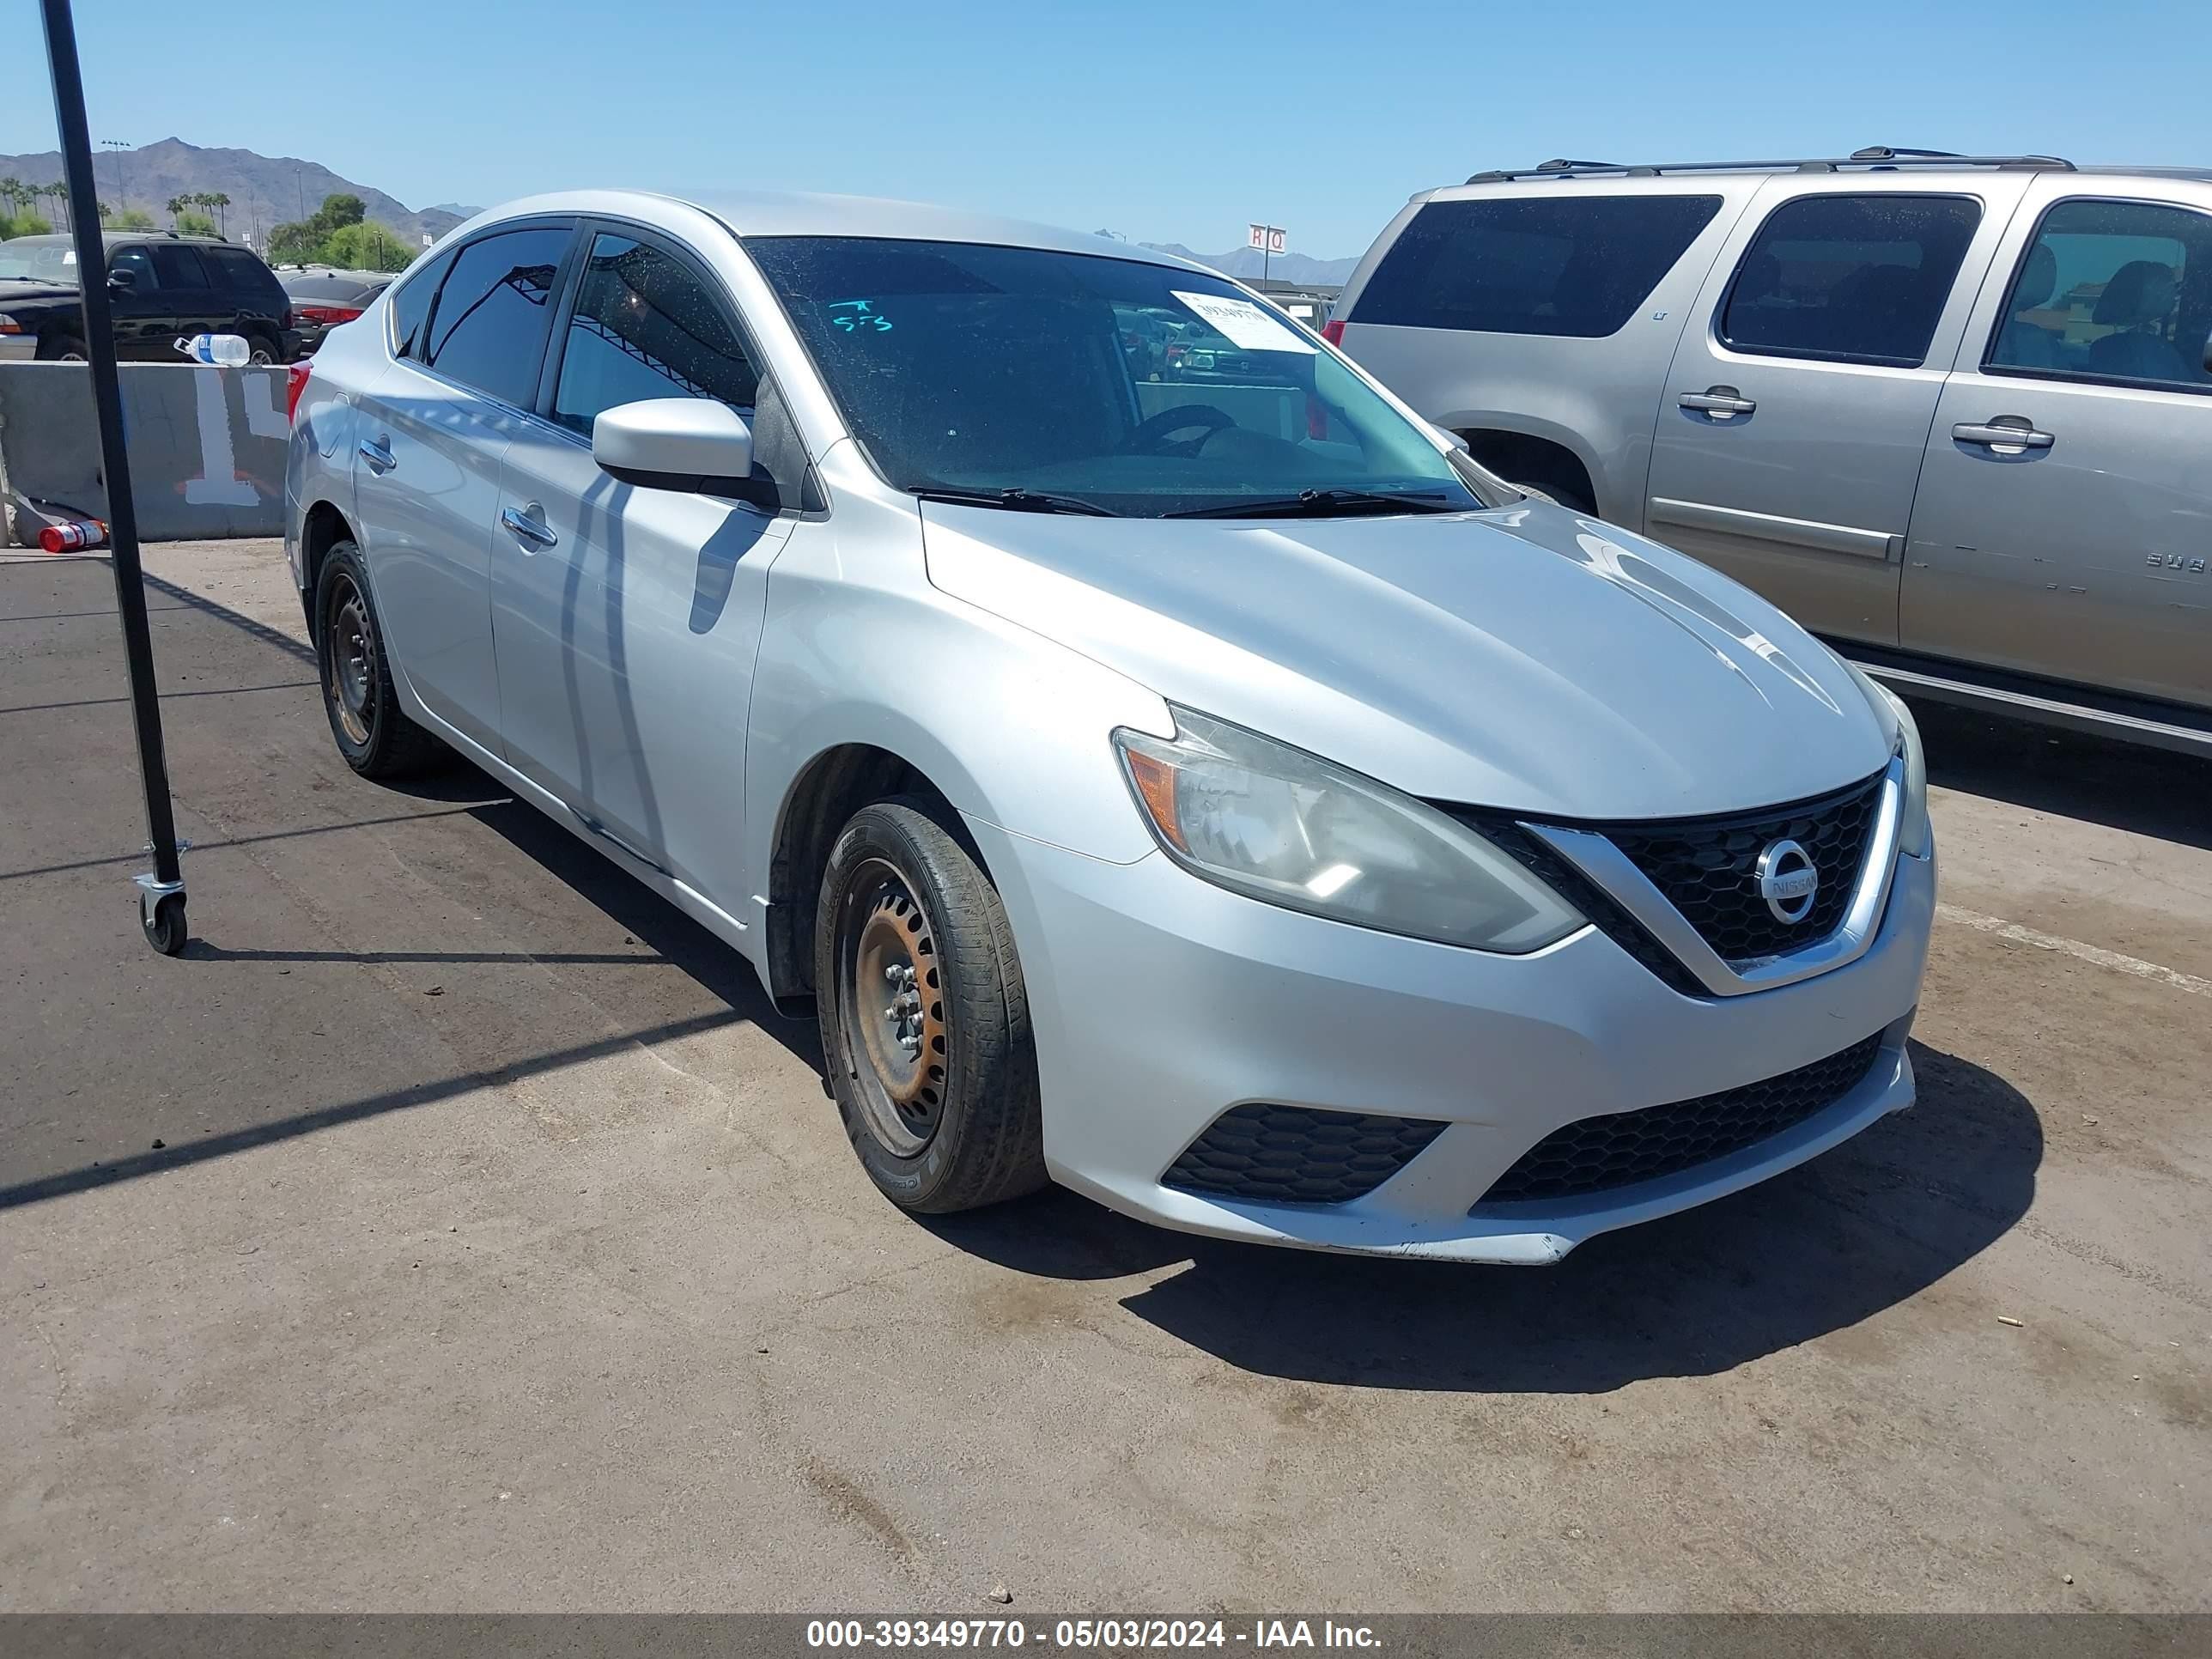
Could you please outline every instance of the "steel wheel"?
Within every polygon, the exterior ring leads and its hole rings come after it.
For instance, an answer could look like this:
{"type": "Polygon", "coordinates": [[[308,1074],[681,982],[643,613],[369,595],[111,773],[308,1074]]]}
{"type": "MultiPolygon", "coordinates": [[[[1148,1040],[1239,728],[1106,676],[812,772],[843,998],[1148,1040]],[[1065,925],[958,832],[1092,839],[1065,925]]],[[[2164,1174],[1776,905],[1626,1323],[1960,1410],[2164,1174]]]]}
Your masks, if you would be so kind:
{"type": "Polygon", "coordinates": [[[865,1055],[868,1065],[857,1069],[856,1082],[869,1128],[887,1151],[900,1158],[915,1158],[927,1148],[939,1128],[945,1099],[948,1050],[939,950],[930,921],[908,876],[888,860],[874,858],[854,874],[841,922],[839,954],[848,1035],[854,1053],[865,1055]]]}
{"type": "Polygon", "coordinates": [[[377,713],[374,636],[368,605],[357,584],[348,575],[340,574],[330,585],[325,617],[326,658],[325,693],[333,714],[347,738],[356,744],[366,744],[371,738],[377,713]]]}

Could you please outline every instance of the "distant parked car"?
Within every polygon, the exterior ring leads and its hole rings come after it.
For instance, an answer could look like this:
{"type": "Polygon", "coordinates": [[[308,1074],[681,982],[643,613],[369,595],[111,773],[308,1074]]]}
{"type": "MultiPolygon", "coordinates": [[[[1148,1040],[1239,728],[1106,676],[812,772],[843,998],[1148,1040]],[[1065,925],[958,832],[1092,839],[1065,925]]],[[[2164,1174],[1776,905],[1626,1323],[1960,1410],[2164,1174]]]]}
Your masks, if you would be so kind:
{"type": "Polygon", "coordinates": [[[393,279],[392,274],[307,267],[282,272],[281,282],[290,300],[300,339],[298,356],[312,356],[330,328],[356,319],[393,279]]]}
{"type": "MultiPolygon", "coordinates": [[[[123,362],[179,362],[174,341],[202,333],[235,333],[246,340],[252,362],[266,365],[289,361],[298,348],[289,298],[270,268],[248,248],[218,239],[137,232],[104,237],[117,354],[123,362]]],[[[86,354],[75,242],[66,235],[21,237],[0,244],[0,360],[83,361],[86,354]]]]}
{"type": "Polygon", "coordinates": [[[1493,471],[1573,507],[1663,540],[1747,584],[1890,684],[1937,698],[2204,754],[2212,748],[2212,169],[2081,169],[2051,156],[1968,157],[1880,148],[1826,161],[1628,166],[1559,161],[1417,195],[1384,231],[1345,289],[1328,331],[1348,352],[1493,471]]]}

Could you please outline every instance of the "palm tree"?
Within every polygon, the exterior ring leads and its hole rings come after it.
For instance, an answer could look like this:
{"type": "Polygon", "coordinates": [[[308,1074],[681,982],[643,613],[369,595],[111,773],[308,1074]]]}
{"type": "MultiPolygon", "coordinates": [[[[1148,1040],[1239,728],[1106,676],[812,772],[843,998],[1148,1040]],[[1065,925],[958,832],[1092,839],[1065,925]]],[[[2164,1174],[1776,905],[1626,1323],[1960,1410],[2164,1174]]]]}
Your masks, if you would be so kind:
{"type": "Polygon", "coordinates": [[[189,196],[173,196],[165,204],[171,216],[173,230],[178,216],[189,206],[197,203],[198,198],[189,196]]]}
{"type": "Polygon", "coordinates": [[[43,193],[54,198],[59,206],[59,220],[66,228],[69,192],[66,182],[63,180],[56,180],[46,185],[43,193]]]}
{"type": "Polygon", "coordinates": [[[217,211],[219,222],[219,234],[227,235],[227,216],[224,212],[231,201],[227,193],[218,191],[207,194],[202,199],[205,204],[214,207],[217,211]]]}
{"type": "Polygon", "coordinates": [[[21,205],[30,199],[29,191],[19,179],[10,176],[0,179],[0,212],[10,216],[21,205]]]}

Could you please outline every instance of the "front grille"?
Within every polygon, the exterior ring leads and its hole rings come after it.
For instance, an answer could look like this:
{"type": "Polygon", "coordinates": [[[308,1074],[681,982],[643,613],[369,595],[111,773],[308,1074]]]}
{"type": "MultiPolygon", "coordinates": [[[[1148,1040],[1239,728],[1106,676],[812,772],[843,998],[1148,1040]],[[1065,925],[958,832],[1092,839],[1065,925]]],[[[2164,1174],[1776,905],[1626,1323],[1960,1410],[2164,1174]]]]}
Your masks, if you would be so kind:
{"type": "Polygon", "coordinates": [[[1752,1146],[1804,1121],[1841,1099],[1868,1076],[1881,1045],[1879,1031],[1830,1057],[1762,1081],[1692,1099],[1577,1121],[1554,1131],[1525,1154],[1486,1192],[1476,1208],[1495,1203],[1565,1200],[1646,1182],[1697,1167],[1752,1146]]]}
{"type": "Polygon", "coordinates": [[[1364,1196],[1404,1167],[1447,1127],[1443,1121],[1255,1103],[1233,1107],[1213,1122],[1181,1156],[1163,1178],[1164,1184],[1187,1191],[1257,1202],[1340,1203],[1364,1196]]]}
{"type": "Polygon", "coordinates": [[[1486,836],[1497,847],[1526,867],[1631,957],[1680,995],[1705,998],[1711,994],[1685,965],[1610,896],[1538,836],[1515,823],[1494,814],[1477,814],[1460,810],[1454,814],[1486,836]]]}
{"type": "Polygon", "coordinates": [[[1779,955],[1820,940],[1836,930],[1856,885],[1885,779],[1881,775],[1827,797],[1750,814],[1635,824],[1597,825],[1662,893],[1720,957],[1732,963],[1779,955]],[[1803,919],[1792,924],[1776,918],[1757,889],[1755,866],[1763,848],[1786,837],[1802,845],[1819,873],[1813,907],[1803,919]]]}

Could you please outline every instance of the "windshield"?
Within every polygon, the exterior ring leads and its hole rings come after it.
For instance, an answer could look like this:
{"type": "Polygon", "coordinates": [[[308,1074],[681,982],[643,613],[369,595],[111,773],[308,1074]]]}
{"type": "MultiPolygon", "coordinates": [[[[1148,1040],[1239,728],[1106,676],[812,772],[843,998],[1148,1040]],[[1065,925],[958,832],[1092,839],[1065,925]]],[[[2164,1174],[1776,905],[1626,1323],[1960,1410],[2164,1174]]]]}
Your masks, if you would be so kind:
{"type": "Polygon", "coordinates": [[[70,238],[59,236],[21,238],[0,243],[0,280],[29,281],[75,286],[76,280],[76,266],[73,242],[70,238]]]}
{"type": "Polygon", "coordinates": [[[1483,506],[1437,446],[1316,341],[1217,276],[1148,263],[1021,247],[854,238],[756,238],[745,246],[787,310],[848,424],[884,477],[902,490],[1024,494],[1028,501],[1147,518],[1300,499],[1315,513],[1374,511],[1377,494],[1407,498],[1403,510],[1474,509],[1483,506]]]}

